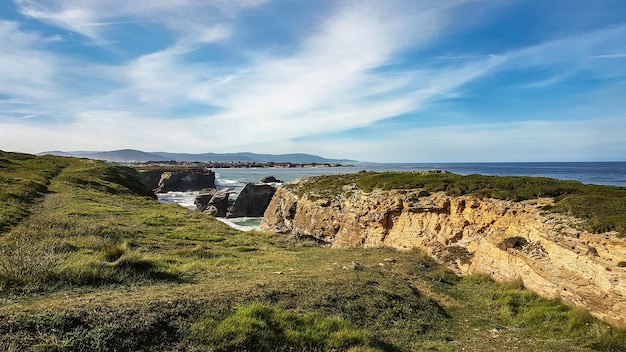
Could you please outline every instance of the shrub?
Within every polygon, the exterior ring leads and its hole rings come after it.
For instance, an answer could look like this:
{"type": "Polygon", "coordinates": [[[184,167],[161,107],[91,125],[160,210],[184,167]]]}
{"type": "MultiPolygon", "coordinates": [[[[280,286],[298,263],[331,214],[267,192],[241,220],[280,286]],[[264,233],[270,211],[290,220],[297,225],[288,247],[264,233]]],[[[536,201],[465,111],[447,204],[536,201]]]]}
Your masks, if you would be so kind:
{"type": "Polygon", "coordinates": [[[464,264],[469,264],[473,256],[473,253],[470,253],[465,247],[455,246],[449,246],[445,248],[447,253],[443,256],[442,260],[447,263],[452,263],[450,264],[456,263],[457,260],[464,264]]]}
{"type": "Polygon", "coordinates": [[[503,250],[512,249],[521,250],[524,246],[528,245],[528,241],[524,238],[523,237],[515,236],[516,237],[511,237],[507,238],[498,244],[498,247],[503,250]]]}

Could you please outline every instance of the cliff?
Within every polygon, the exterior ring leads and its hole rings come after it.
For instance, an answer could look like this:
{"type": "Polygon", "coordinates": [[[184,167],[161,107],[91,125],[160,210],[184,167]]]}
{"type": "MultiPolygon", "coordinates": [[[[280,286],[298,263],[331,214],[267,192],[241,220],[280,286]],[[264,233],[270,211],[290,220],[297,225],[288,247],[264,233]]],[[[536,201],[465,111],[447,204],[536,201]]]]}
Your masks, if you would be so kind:
{"type": "Polygon", "coordinates": [[[597,317],[617,325],[626,326],[626,257],[626,241],[612,233],[593,234],[584,230],[581,221],[570,216],[544,211],[544,207],[552,203],[552,198],[540,198],[516,202],[468,195],[450,196],[443,192],[429,192],[419,188],[382,190],[378,189],[364,190],[352,184],[346,184],[333,192],[302,191],[310,180],[296,180],[293,186],[280,188],[271,201],[261,225],[264,230],[299,236],[313,237],[337,247],[354,246],[387,246],[404,250],[419,248],[460,274],[480,273],[489,275],[498,280],[521,280],[525,287],[545,297],[560,299],[566,303],[587,308],[597,317]]]}
{"type": "Polygon", "coordinates": [[[215,173],[211,170],[203,168],[187,169],[182,168],[178,169],[174,168],[152,168],[146,169],[136,168],[139,172],[140,179],[146,186],[154,190],[155,193],[163,193],[171,191],[194,191],[211,188],[215,188],[215,173]]]}

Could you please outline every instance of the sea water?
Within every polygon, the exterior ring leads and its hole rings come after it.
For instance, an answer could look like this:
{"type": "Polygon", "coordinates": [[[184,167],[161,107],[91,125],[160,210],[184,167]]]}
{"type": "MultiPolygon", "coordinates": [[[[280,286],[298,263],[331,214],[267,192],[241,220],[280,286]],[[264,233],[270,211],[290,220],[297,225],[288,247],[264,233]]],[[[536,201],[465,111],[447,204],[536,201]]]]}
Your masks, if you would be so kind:
{"type": "MultiPolygon", "coordinates": [[[[299,178],[323,175],[353,173],[361,171],[408,171],[415,170],[419,171],[435,169],[444,170],[461,175],[476,174],[506,176],[542,176],[565,180],[575,180],[588,184],[597,184],[621,186],[626,186],[626,162],[538,162],[536,163],[410,163],[394,164],[372,163],[359,163],[349,167],[308,167],[286,168],[218,168],[213,170],[216,174],[216,187],[221,188],[228,188],[232,190],[234,198],[249,182],[258,182],[266,176],[273,176],[283,182],[275,185],[280,187],[283,183],[287,183],[299,178]]],[[[195,209],[194,200],[199,192],[170,192],[158,195],[160,202],[179,204],[190,209],[195,209]]],[[[219,220],[241,230],[249,230],[258,229],[261,218],[230,218],[219,220]]]]}
{"type": "Polygon", "coordinates": [[[259,182],[263,177],[271,175],[284,182],[290,182],[297,178],[333,174],[355,173],[362,170],[369,171],[407,171],[416,170],[421,171],[435,169],[443,170],[462,175],[475,174],[506,176],[542,176],[565,180],[575,180],[588,184],[594,184],[626,186],[626,162],[513,162],[509,163],[500,162],[496,163],[397,163],[393,164],[379,163],[358,163],[351,167],[314,167],[292,168],[233,168],[215,169],[218,184],[231,185],[243,188],[247,182],[259,182]]]}

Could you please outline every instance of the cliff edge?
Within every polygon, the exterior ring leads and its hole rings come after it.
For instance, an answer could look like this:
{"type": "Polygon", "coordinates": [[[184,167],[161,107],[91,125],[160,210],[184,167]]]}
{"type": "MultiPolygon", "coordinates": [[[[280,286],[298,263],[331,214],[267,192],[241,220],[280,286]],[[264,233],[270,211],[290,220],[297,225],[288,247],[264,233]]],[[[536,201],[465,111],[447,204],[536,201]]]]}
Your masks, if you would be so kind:
{"type": "Polygon", "coordinates": [[[336,247],[355,246],[373,247],[386,246],[404,250],[419,248],[460,274],[487,274],[498,280],[521,280],[525,287],[545,297],[561,299],[563,302],[588,309],[596,316],[608,322],[626,327],[626,240],[617,232],[592,233],[586,230],[582,221],[569,215],[545,211],[546,207],[554,203],[554,197],[541,197],[518,201],[496,199],[469,194],[451,195],[442,191],[433,192],[421,187],[398,189],[366,189],[348,181],[338,187],[335,183],[329,192],[323,181],[320,187],[310,187],[316,179],[302,179],[278,190],[266,211],[261,225],[262,229],[297,236],[312,237],[336,247]]]}

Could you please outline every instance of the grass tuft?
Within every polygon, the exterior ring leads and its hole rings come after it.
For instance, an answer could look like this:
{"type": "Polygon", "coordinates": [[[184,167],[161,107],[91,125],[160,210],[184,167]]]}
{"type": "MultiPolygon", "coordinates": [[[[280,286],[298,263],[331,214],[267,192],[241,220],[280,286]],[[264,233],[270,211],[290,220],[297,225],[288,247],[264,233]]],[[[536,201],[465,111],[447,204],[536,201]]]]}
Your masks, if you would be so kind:
{"type": "Polygon", "coordinates": [[[193,338],[215,351],[282,351],[302,350],[309,351],[344,350],[358,347],[362,348],[367,347],[374,350],[370,345],[371,339],[367,332],[358,328],[353,324],[340,317],[334,316],[327,317],[317,313],[297,313],[272,307],[262,303],[253,303],[239,306],[233,313],[221,320],[215,320],[211,317],[202,319],[192,326],[193,338]]]}

